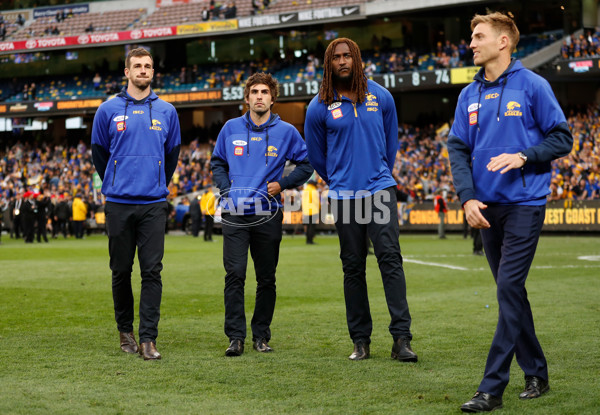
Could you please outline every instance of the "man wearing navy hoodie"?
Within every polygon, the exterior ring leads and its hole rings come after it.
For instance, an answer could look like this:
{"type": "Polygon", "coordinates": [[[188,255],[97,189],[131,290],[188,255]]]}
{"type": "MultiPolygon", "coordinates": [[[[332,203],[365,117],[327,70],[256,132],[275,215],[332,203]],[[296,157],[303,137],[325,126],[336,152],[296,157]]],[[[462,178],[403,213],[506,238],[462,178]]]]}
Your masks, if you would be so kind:
{"type": "Polygon", "coordinates": [[[115,317],[120,335],[121,350],[130,353],[139,353],[146,360],[160,359],[161,355],[156,348],[162,291],[161,276],[165,229],[168,207],[166,197],[169,193],[168,186],[177,164],[181,141],[179,120],[175,108],[161,99],[149,88],[154,74],[152,55],[142,47],[130,51],[126,59],[125,75],[128,80],[128,86],[113,98],[101,104],[94,118],[92,134],[92,155],[94,164],[103,182],[102,191],[107,200],[105,208],[110,260],[115,317]],[[136,248],[141,272],[141,291],[139,303],[139,348],[133,332],[134,302],[131,284],[131,274],[136,248]]]}
{"type": "Polygon", "coordinates": [[[473,228],[480,229],[487,259],[497,286],[499,317],[496,330],[488,356],[483,378],[474,397],[460,407],[465,412],[491,411],[502,407],[502,396],[509,380],[510,366],[514,355],[525,374],[525,390],[518,396],[522,399],[537,398],[549,390],[547,362],[535,333],[531,308],[527,296],[525,285],[544,221],[546,197],[549,193],[552,160],[567,155],[571,150],[573,141],[564,115],[547,81],[523,67],[520,61],[510,59],[519,39],[519,32],[512,18],[499,12],[486,15],[475,15],[471,22],[474,63],[482,67],[475,77],[475,81],[463,89],[459,97],[454,122],[448,140],[448,146],[455,187],[463,205],[467,221],[473,228]]]}
{"type": "Polygon", "coordinates": [[[225,298],[225,333],[231,342],[225,353],[229,357],[243,355],[246,332],[246,324],[244,302],[244,289],[249,248],[253,259],[257,282],[255,307],[251,325],[254,349],[262,353],[273,351],[268,343],[271,337],[270,325],[273,317],[276,298],[275,274],[279,256],[279,248],[282,236],[282,221],[283,217],[280,191],[295,188],[307,181],[313,171],[309,163],[305,144],[297,130],[270,111],[278,96],[278,81],[269,74],[255,73],[247,80],[244,95],[249,111],[242,116],[228,121],[219,133],[211,161],[213,180],[221,194],[223,245],[223,260],[226,273],[224,294],[225,298]],[[282,177],[287,159],[297,166],[288,176],[282,177]]]}

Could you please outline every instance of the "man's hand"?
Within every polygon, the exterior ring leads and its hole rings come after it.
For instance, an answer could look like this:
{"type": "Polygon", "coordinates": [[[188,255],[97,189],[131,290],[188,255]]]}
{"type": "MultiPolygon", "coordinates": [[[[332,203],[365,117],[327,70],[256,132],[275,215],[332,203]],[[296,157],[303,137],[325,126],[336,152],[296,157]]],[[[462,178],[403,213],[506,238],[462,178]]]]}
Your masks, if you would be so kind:
{"type": "Polygon", "coordinates": [[[504,153],[494,157],[492,157],[487,165],[488,172],[489,171],[495,172],[501,169],[500,173],[503,174],[507,172],[512,169],[518,169],[522,167],[525,163],[525,161],[519,157],[518,153],[512,154],[504,153]]]}
{"type": "Polygon", "coordinates": [[[486,229],[491,227],[489,223],[482,214],[480,210],[486,209],[488,206],[475,199],[471,199],[466,202],[463,206],[464,207],[465,215],[467,221],[470,226],[477,229],[486,229]]]}
{"type": "Polygon", "coordinates": [[[277,182],[269,182],[267,186],[267,191],[269,195],[273,197],[279,194],[282,190],[280,184],[277,182]]]}

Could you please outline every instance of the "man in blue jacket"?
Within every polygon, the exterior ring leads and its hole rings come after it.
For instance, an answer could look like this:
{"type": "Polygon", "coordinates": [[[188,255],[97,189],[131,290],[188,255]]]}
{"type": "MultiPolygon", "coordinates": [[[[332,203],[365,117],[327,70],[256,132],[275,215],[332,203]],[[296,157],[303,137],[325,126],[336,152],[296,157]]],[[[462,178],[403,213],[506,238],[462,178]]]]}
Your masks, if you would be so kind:
{"type": "Polygon", "coordinates": [[[307,181],[313,171],[308,161],[305,143],[296,129],[291,125],[282,121],[278,115],[271,112],[271,108],[278,96],[278,82],[270,74],[256,73],[247,80],[244,95],[249,111],[242,116],[228,121],[223,127],[218,137],[211,161],[213,181],[220,190],[221,197],[223,244],[223,260],[226,273],[225,280],[225,333],[231,341],[225,356],[239,356],[243,354],[246,334],[246,324],[244,302],[244,289],[249,248],[253,259],[257,282],[255,309],[251,323],[254,349],[262,353],[273,351],[268,344],[271,337],[270,325],[273,317],[276,298],[275,276],[282,233],[282,221],[283,217],[280,191],[295,188],[307,181]],[[287,159],[297,165],[287,177],[282,177],[287,159]]]}
{"type": "Polygon", "coordinates": [[[518,43],[519,32],[512,18],[498,12],[485,15],[475,15],[471,22],[474,63],[482,67],[475,77],[475,82],[464,88],[459,97],[454,122],[447,142],[455,187],[463,205],[468,224],[481,231],[486,256],[496,283],[499,308],[499,319],[488,357],[483,379],[474,397],[460,408],[465,412],[491,411],[502,407],[502,396],[509,380],[510,365],[514,355],[525,374],[525,389],[520,395],[521,399],[536,398],[549,390],[547,363],[535,333],[532,314],[525,287],[525,283],[535,252],[545,215],[546,197],[549,193],[552,160],[567,155],[572,149],[572,138],[563,113],[547,81],[523,67],[519,61],[511,60],[511,53],[518,43]]]}
{"type": "Polygon", "coordinates": [[[364,77],[359,46],[351,39],[342,38],[331,41],[325,53],[323,81],[318,95],[314,97],[308,107],[305,124],[305,133],[310,163],[329,186],[329,197],[340,242],[340,256],[343,266],[347,324],[354,347],[350,360],[362,360],[370,357],[370,340],[372,324],[366,285],[366,260],[368,252],[368,237],[372,241],[382,277],[391,322],[389,328],[393,341],[391,357],[403,362],[416,362],[418,358],[409,345],[413,335],[410,331],[411,318],[406,297],[406,286],[399,243],[399,226],[397,214],[396,182],[392,175],[398,146],[398,122],[394,100],[386,89],[364,77]]]}
{"type": "Polygon", "coordinates": [[[153,75],[153,60],[149,52],[142,48],[137,48],[130,51],[126,59],[125,75],[128,79],[128,86],[115,97],[101,104],[94,118],[92,134],[92,155],[94,164],[103,182],[102,191],[107,200],[105,208],[110,260],[115,317],[120,334],[121,350],[130,353],[140,353],[145,360],[161,359],[156,347],[162,290],[161,272],[164,247],[165,226],[168,209],[166,197],[169,193],[168,186],[177,164],[181,140],[178,116],[173,106],[162,100],[151,90],[150,85],[153,75]],[[134,302],[131,285],[131,275],[136,245],[142,278],[139,311],[139,348],[133,332],[134,302]]]}

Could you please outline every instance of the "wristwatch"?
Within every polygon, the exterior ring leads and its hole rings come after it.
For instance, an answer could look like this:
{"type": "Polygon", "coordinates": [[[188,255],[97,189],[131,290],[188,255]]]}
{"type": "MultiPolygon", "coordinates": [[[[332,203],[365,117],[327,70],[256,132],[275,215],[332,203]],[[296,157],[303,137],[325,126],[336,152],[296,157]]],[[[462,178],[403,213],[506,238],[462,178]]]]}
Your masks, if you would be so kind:
{"type": "Polygon", "coordinates": [[[518,155],[524,162],[525,163],[527,163],[528,158],[523,152],[519,152],[518,155]]]}

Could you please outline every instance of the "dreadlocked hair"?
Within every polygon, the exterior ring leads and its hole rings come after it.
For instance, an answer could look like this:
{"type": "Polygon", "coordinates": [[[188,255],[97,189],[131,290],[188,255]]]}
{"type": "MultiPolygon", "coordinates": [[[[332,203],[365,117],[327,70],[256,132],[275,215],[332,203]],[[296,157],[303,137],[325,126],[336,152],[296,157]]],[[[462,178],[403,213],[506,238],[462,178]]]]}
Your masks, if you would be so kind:
{"type": "Polygon", "coordinates": [[[327,47],[324,58],[324,70],[322,83],[319,92],[319,102],[323,102],[327,105],[331,105],[334,100],[333,77],[333,73],[332,69],[334,52],[337,46],[341,43],[346,43],[349,48],[352,60],[352,77],[350,86],[352,90],[357,92],[357,102],[362,104],[368,91],[367,83],[367,79],[364,74],[362,63],[360,48],[353,40],[346,38],[339,38],[332,41],[327,47]]]}

